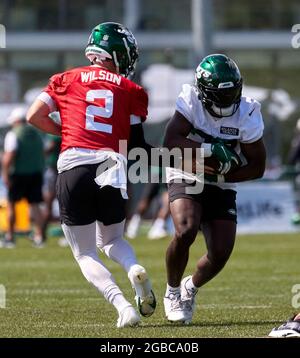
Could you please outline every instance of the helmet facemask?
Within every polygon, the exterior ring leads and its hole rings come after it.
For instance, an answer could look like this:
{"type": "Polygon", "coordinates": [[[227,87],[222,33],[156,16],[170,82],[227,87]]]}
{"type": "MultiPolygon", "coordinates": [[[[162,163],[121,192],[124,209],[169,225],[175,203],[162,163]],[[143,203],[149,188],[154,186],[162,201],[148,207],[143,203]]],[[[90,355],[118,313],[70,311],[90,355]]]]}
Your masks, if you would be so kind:
{"type": "Polygon", "coordinates": [[[199,83],[200,94],[200,98],[208,112],[213,116],[219,118],[232,116],[238,109],[240,104],[241,99],[242,87],[242,80],[236,85],[231,87],[214,89],[206,87],[199,83]]]}

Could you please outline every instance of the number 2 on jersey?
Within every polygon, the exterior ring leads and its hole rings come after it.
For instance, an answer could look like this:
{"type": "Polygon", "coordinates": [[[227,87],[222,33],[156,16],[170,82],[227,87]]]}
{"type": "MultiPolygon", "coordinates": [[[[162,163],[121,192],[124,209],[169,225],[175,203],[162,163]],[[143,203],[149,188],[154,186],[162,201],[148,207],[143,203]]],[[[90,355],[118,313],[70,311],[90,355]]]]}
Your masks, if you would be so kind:
{"type": "Polygon", "coordinates": [[[86,109],[86,129],[108,133],[112,134],[112,125],[104,123],[96,122],[94,117],[97,116],[104,118],[111,118],[113,111],[113,92],[109,90],[89,90],[86,95],[86,101],[92,102],[96,99],[103,99],[106,104],[102,107],[95,105],[88,105],[86,109]]]}

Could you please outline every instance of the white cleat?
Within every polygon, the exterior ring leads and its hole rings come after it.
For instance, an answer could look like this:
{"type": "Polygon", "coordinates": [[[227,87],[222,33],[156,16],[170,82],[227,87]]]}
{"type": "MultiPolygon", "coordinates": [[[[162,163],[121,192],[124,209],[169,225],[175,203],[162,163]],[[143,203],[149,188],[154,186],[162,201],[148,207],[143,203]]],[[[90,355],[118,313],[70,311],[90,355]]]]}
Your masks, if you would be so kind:
{"type": "Polygon", "coordinates": [[[169,295],[164,297],[164,306],[166,318],[170,321],[174,323],[186,323],[186,322],[188,318],[186,313],[183,307],[181,299],[180,294],[176,294],[170,293],[169,295]]]}
{"type": "Polygon", "coordinates": [[[146,272],[145,268],[137,264],[132,266],[128,274],[128,277],[135,291],[135,298],[137,306],[141,315],[145,317],[149,317],[154,313],[156,306],[156,299],[152,289],[151,283],[146,272]]]}
{"type": "Polygon", "coordinates": [[[129,327],[133,327],[138,325],[140,321],[140,317],[137,313],[135,309],[131,306],[127,306],[127,307],[122,310],[122,311],[119,315],[117,322],[117,327],[120,328],[129,327]]]}
{"type": "Polygon", "coordinates": [[[3,248],[12,249],[16,248],[16,245],[14,241],[5,240],[5,239],[1,241],[0,242],[0,248],[3,248]]]}
{"type": "Polygon", "coordinates": [[[279,330],[273,329],[269,334],[268,336],[274,338],[300,338],[300,333],[297,332],[293,330],[289,329],[285,329],[279,330]]]}
{"type": "Polygon", "coordinates": [[[276,338],[300,338],[300,320],[298,319],[295,320],[294,317],[284,323],[280,326],[276,328],[273,328],[271,332],[269,333],[269,337],[276,338]]]}
{"type": "Polygon", "coordinates": [[[193,290],[189,289],[186,288],[186,282],[193,278],[192,277],[191,275],[186,277],[181,281],[181,298],[182,304],[186,314],[187,319],[185,323],[188,324],[192,321],[192,319],[196,306],[196,295],[198,291],[198,289],[193,290]]]}

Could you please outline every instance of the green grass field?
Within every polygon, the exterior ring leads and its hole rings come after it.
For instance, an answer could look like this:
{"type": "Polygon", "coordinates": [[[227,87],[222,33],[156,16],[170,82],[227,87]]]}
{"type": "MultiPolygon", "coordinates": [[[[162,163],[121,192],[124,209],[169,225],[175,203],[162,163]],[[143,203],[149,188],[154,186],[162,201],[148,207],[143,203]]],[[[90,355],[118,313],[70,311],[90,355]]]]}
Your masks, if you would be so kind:
{"type": "MultiPolygon", "coordinates": [[[[291,289],[293,285],[300,282],[299,256],[300,252],[300,238],[298,234],[282,235],[242,236],[238,238],[233,255],[224,270],[212,281],[203,287],[198,294],[197,308],[192,325],[186,326],[173,326],[164,319],[162,299],[165,289],[165,279],[164,256],[168,240],[158,241],[150,241],[142,236],[132,242],[141,263],[146,266],[151,276],[158,303],[157,310],[153,316],[144,320],[139,328],[115,329],[117,315],[112,306],[105,301],[84,279],[68,248],[58,248],[56,239],[50,239],[48,246],[43,249],[34,249],[26,239],[19,239],[16,250],[0,249],[0,284],[6,285],[6,309],[0,309],[0,337],[171,337],[264,337],[279,322],[288,318],[295,310],[291,305],[292,294],[291,289]]],[[[105,262],[129,300],[133,302],[133,293],[125,274],[116,264],[105,259],[105,262]]],[[[202,239],[200,235],[191,250],[190,262],[186,273],[191,273],[197,258],[205,251],[202,239]]]]}

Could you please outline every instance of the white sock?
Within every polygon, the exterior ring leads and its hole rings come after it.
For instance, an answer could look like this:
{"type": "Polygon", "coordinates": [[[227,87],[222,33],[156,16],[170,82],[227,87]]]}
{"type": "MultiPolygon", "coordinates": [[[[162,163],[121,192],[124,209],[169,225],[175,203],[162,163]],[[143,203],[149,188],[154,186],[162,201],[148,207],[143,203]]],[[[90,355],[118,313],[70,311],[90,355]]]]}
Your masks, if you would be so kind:
{"type": "Polygon", "coordinates": [[[127,273],[128,273],[130,269],[133,265],[137,264],[137,260],[134,252],[132,247],[130,246],[128,242],[122,239],[116,239],[118,240],[114,240],[112,243],[105,245],[102,249],[103,251],[107,256],[108,257],[116,262],[122,266],[127,273]]]}
{"type": "Polygon", "coordinates": [[[159,229],[164,229],[165,224],[165,220],[161,218],[157,218],[154,222],[152,226],[152,228],[159,229]]]}
{"type": "Polygon", "coordinates": [[[198,287],[195,286],[193,282],[192,277],[190,277],[190,279],[185,282],[185,286],[187,290],[192,290],[190,291],[194,292],[198,290],[198,287]]]}
{"type": "Polygon", "coordinates": [[[176,287],[173,287],[168,284],[167,285],[165,296],[167,297],[171,294],[178,295],[180,295],[180,286],[176,287]]]}
{"type": "Polygon", "coordinates": [[[127,273],[134,264],[137,264],[137,260],[133,249],[127,241],[123,239],[124,229],[125,220],[119,223],[106,226],[102,223],[97,221],[97,245],[108,257],[116,262],[122,266],[127,273]]]}
{"type": "Polygon", "coordinates": [[[134,214],[131,219],[129,224],[133,225],[134,226],[138,226],[140,224],[141,220],[141,216],[138,214],[134,214]]]}
{"type": "Polygon", "coordinates": [[[138,214],[134,214],[128,224],[127,228],[126,233],[129,238],[135,238],[137,235],[141,220],[141,216],[138,214]]]}
{"type": "Polygon", "coordinates": [[[98,256],[96,246],[96,223],[82,226],[68,226],[62,223],[62,228],[72,250],[74,256],[79,265],[82,272],[87,281],[93,285],[109,302],[113,304],[118,311],[130,305],[130,304],[124,297],[120,289],[116,284],[111,273],[108,270],[101,261],[98,256]]]}
{"type": "Polygon", "coordinates": [[[125,298],[119,288],[116,284],[112,284],[107,286],[104,292],[104,296],[110,303],[114,305],[114,306],[120,314],[123,310],[123,309],[131,305],[125,298]]]}

